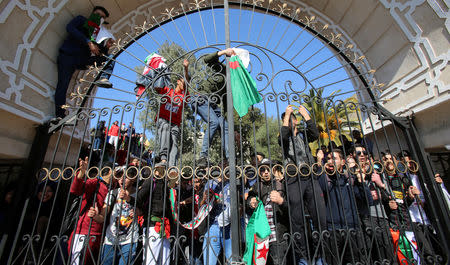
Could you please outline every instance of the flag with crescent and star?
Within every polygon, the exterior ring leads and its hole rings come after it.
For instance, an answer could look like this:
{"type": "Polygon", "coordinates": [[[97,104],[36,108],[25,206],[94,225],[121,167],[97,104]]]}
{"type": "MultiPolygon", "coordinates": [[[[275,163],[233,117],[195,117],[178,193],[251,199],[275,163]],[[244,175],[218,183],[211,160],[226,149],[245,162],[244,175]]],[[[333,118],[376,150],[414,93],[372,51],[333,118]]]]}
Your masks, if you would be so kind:
{"type": "Polygon", "coordinates": [[[246,230],[246,248],[243,259],[247,265],[262,265],[266,264],[269,250],[269,239],[271,231],[264,207],[263,203],[259,201],[258,205],[251,217],[248,223],[246,230]]]}

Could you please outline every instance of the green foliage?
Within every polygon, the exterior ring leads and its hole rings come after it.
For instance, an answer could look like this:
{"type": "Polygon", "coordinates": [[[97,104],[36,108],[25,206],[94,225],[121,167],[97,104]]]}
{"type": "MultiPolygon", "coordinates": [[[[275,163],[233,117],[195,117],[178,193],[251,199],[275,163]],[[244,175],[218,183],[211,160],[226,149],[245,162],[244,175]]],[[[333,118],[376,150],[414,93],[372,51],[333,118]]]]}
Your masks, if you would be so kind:
{"type": "Polygon", "coordinates": [[[318,90],[310,89],[309,94],[310,101],[302,104],[308,111],[314,120],[319,131],[319,139],[311,143],[310,144],[310,148],[314,156],[317,149],[322,145],[328,146],[333,141],[337,147],[342,145],[341,139],[349,134],[352,129],[360,125],[355,119],[354,121],[356,110],[349,107],[348,103],[356,103],[356,97],[350,97],[344,101],[344,104],[334,102],[334,95],[339,93],[340,89],[335,91],[324,101],[322,97],[323,92],[323,88],[318,90]]]}
{"type": "Polygon", "coordinates": [[[275,160],[282,161],[283,157],[282,156],[282,151],[281,147],[278,142],[278,138],[280,133],[281,120],[280,122],[276,119],[269,117],[266,121],[266,123],[260,126],[256,132],[256,150],[265,154],[268,159],[270,154],[270,160],[275,160]]]}

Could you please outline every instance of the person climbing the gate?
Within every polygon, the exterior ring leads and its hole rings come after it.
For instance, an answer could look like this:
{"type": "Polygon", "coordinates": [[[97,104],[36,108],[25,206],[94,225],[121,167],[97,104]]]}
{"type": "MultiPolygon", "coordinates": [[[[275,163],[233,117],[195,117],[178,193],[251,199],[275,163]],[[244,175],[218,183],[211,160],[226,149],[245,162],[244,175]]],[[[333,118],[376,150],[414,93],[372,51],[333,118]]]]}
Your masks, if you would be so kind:
{"type": "MultiPolygon", "coordinates": [[[[178,155],[178,146],[180,139],[181,130],[180,126],[182,121],[182,117],[184,105],[184,98],[188,93],[186,86],[185,80],[181,75],[176,82],[177,82],[175,89],[166,86],[161,88],[156,88],[156,91],[163,96],[162,101],[165,102],[160,104],[159,115],[156,120],[160,147],[159,152],[159,156],[162,161],[155,166],[157,167],[164,167],[168,165],[169,168],[176,166],[178,155]]],[[[189,61],[185,59],[183,62],[184,74],[187,82],[191,81],[188,73],[189,61]]],[[[175,169],[171,168],[169,173],[176,172],[175,169]]]]}
{"type": "Polygon", "coordinates": [[[303,172],[304,164],[311,165],[315,162],[307,144],[318,139],[319,133],[315,123],[311,118],[305,107],[299,106],[299,112],[305,122],[306,127],[303,132],[298,128],[299,123],[293,112],[293,107],[289,105],[281,116],[282,122],[281,132],[278,141],[282,148],[283,152],[283,162],[288,175],[293,176],[287,178],[287,194],[289,194],[289,206],[291,210],[291,220],[292,232],[300,234],[300,237],[296,237],[295,250],[296,263],[305,265],[308,255],[306,247],[306,241],[308,237],[305,231],[304,217],[305,213],[301,204],[304,203],[312,219],[314,229],[320,232],[326,230],[326,218],[325,203],[323,197],[323,193],[317,179],[312,177],[310,173],[303,172]],[[303,176],[298,176],[300,171],[303,176]]]}
{"type": "Polygon", "coordinates": [[[213,138],[217,130],[220,128],[220,132],[222,148],[225,154],[225,159],[228,159],[228,123],[225,116],[227,111],[226,66],[218,60],[222,55],[229,56],[235,55],[233,49],[230,48],[209,54],[204,57],[204,61],[208,67],[214,71],[201,86],[201,89],[213,95],[208,97],[201,95],[196,95],[195,100],[192,105],[194,112],[198,114],[207,125],[203,140],[199,159],[196,164],[200,167],[206,167],[208,163],[209,148],[213,142],[213,138]],[[222,104],[222,109],[221,111],[220,104],[222,104]]]}
{"type": "MultiPolygon", "coordinates": [[[[107,17],[109,17],[109,13],[103,6],[95,6],[89,18],[80,15],[71,20],[66,27],[68,34],[67,38],[59,49],[59,54],[57,59],[58,75],[58,81],[55,92],[55,113],[57,118],[64,118],[66,112],[62,107],[66,102],[66,93],[73,73],[78,69],[85,69],[88,65],[92,65],[95,63],[100,64],[108,60],[107,54],[102,55],[102,50],[96,41],[102,24],[107,17]]],[[[109,64],[108,68],[102,70],[107,73],[112,73],[113,64],[109,64]]],[[[109,81],[100,83],[97,85],[111,87],[109,81]]]]}

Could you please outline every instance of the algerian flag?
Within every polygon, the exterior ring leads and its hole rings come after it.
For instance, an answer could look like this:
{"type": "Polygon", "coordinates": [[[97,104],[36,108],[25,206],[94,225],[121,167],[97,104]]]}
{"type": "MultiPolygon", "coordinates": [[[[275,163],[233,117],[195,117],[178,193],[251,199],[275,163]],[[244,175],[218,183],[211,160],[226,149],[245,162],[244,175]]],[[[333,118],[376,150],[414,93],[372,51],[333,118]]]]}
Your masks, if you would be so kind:
{"type": "Polygon", "coordinates": [[[244,66],[239,56],[231,56],[229,64],[230,66],[231,81],[231,85],[233,98],[233,104],[235,109],[241,118],[248,113],[248,108],[254,104],[258,103],[262,101],[262,99],[257,90],[255,81],[250,75],[244,66]]]}
{"type": "Polygon", "coordinates": [[[266,264],[269,248],[269,239],[271,231],[265,211],[263,203],[260,200],[256,209],[253,213],[248,223],[246,230],[246,248],[243,259],[246,264],[249,265],[255,264],[256,265],[261,265],[266,264]]]}
{"type": "Polygon", "coordinates": [[[96,14],[97,13],[92,13],[86,21],[83,26],[86,30],[88,34],[89,39],[92,41],[96,41],[97,34],[99,33],[101,23],[101,19],[100,15],[96,14]]]}
{"type": "Polygon", "coordinates": [[[404,264],[409,263],[415,260],[420,264],[419,256],[417,253],[417,244],[415,241],[413,233],[407,231],[403,233],[398,230],[394,230],[391,228],[390,230],[392,238],[394,244],[394,248],[399,264],[404,264]]]}

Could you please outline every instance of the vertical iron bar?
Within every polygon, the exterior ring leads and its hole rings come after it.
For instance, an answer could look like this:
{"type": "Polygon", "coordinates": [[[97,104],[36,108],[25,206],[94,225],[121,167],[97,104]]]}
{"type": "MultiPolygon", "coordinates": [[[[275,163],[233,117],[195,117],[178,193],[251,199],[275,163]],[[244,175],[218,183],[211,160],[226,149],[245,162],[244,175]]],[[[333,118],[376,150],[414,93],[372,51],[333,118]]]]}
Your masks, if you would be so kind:
{"type": "MultiPolygon", "coordinates": [[[[235,220],[231,224],[232,253],[231,261],[236,261],[240,260],[239,235],[239,223],[240,225],[237,204],[238,206],[236,183],[236,166],[235,168],[236,161],[235,156],[234,133],[233,101],[231,89],[230,73],[230,69],[228,65],[229,61],[229,57],[226,57],[226,71],[227,81],[226,85],[227,89],[227,111],[228,129],[228,133],[227,137],[229,138],[228,142],[229,162],[230,186],[231,217],[231,220],[235,220]]],[[[228,1],[224,0],[224,7],[225,29],[226,48],[230,48],[230,35],[229,12],[229,8],[228,1]]]]}

